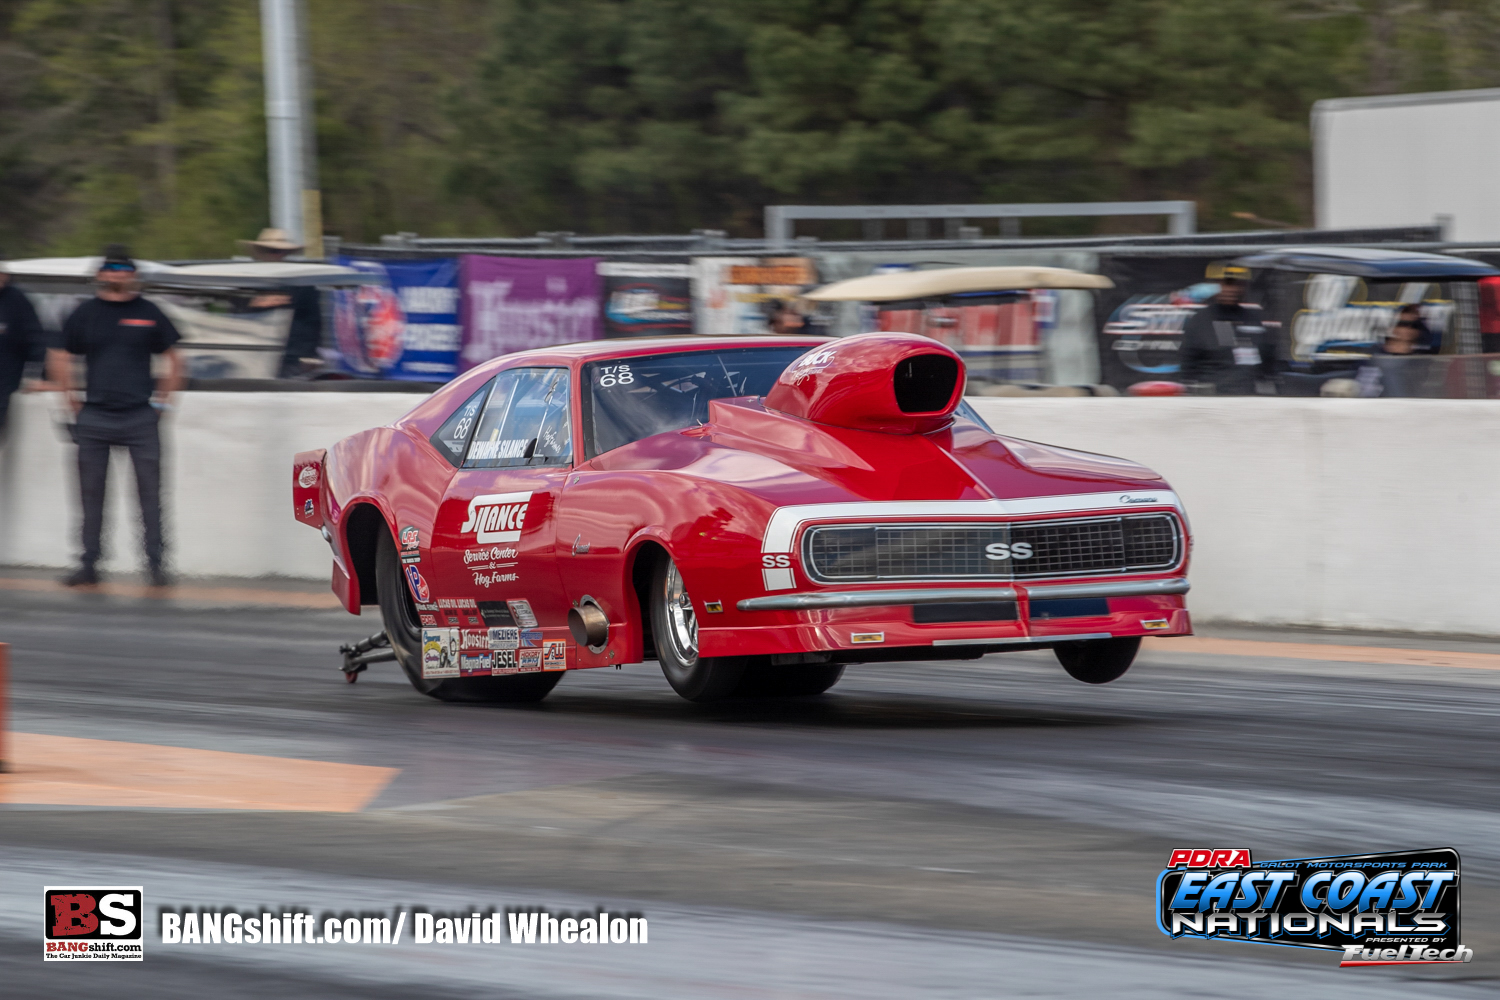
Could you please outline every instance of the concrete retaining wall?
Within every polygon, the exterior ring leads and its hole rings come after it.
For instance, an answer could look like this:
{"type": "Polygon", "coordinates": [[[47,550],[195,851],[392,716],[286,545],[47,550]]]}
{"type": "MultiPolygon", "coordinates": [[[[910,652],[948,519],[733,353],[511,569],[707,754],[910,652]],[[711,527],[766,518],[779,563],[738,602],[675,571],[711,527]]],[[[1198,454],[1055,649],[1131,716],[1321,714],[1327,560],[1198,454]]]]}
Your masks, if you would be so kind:
{"type": "MultiPolygon", "coordinates": [[[[163,424],[169,565],[181,575],[329,577],[330,551],[317,532],[292,520],[290,493],[291,457],[298,451],[326,446],[351,433],[397,419],[426,397],[412,394],[276,393],[191,392],[178,395],[179,407],[163,424]]],[[[7,444],[0,454],[0,564],[62,567],[74,563],[78,555],[75,451],[57,426],[57,395],[14,396],[7,444]]],[[[106,523],[106,571],[141,569],[143,562],[134,482],[125,453],[116,449],[109,481],[109,516],[106,523]]]]}
{"type": "Polygon", "coordinates": [[[972,399],[973,403],[998,432],[1135,459],[1167,476],[1185,503],[1196,536],[1189,607],[1199,619],[1500,635],[1500,465],[1493,456],[1500,437],[1500,402],[1414,399],[1101,398],[1097,399],[972,399]]]}
{"type": "MultiPolygon", "coordinates": [[[[1161,471],[1185,500],[1196,538],[1190,605],[1198,619],[1500,635],[1500,516],[1500,464],[1491,456],[1500,435],[1500,402],[1435,400],[986,398],[971,400],[997,430],[1017,436],[1135,459],[1161,471]]],[[[188,393],[167,425],[170,558],[178,574],[326,578],[330,559],[319,536],[291,519],[288,486],[291,455],[401,416],[421,399],[410,394],[188,393]]],[[[75,559],[77,514],[71,449],[54,428],[54,396],[18,396],[13,400],[10,441],[0,452],[0,564],[64,567],[75,559]]],[[[135,569],[141,562],[132,480],[121,455],[112,474],[109,570],[135,569]]]]}

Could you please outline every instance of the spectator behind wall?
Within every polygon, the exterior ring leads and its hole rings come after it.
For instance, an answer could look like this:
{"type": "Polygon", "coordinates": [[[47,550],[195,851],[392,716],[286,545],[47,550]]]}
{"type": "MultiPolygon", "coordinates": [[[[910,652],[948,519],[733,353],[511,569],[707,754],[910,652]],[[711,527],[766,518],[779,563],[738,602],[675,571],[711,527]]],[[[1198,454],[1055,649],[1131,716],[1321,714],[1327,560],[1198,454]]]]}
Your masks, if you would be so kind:
{"type": "MultiPolygon", "coordinates": [[[[249,303],[252,310],[290,308],[293,314],[279,374],[283,378],[295,377],[315,368],[319,361],[318,350],[322,335],[322,317],[321,302],[318,289],[308,286],[297,286],[259,295],[249,303]]],[[[303,249],[302,245],[290,239],[282,229],[266,228],[253,240],[240,241],[255,260],[265,262],[281,262],[303,249]]]]}
{"type": "Polygon", "coordinates": [[[1238,265],[1214,264],[1208,268],[1207,277],[1218,283],[1218,290],[1212,300],[1188,319],[1183,328],[1180,377],[1183,382],[1212,385],[1217,395],[1254,395],[1263,387],[1271,394],[1276,362],[1275,347],[1263,322],[1259,306],[1242,302],[1250,274],[1249,269],[1238,265]]]}
{"type": "Polygon", "coordinates": [[[1441,346],[1441,338],[1432,331],[1422,319],[1419,304],[1409,303],[1400,307],[1392,325],[1382,344],[1383,353],[1393,355],[1438,354],[1441,346]]]}
{"type": "Polygon", "coordinates": [[[28,361],[41,360],[45,350],[44,333],[34,308],[27,296],[10,282],[10,275],[0,269],[0,440],[3,440],[11,395],[20,387],[24,370],[28,361]]]}

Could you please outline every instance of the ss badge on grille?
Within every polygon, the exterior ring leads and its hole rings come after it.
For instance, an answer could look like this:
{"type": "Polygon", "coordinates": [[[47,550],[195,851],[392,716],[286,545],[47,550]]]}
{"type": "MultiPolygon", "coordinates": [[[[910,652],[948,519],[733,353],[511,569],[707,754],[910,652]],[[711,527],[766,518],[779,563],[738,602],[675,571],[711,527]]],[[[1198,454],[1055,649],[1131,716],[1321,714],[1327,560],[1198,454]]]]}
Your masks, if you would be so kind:
{"type": "Polygon", "coordinates": [[[985,555],[988,560],[1001,561],[1009,559],[1024,560],[1032,557],[1033,553],[1031,544],[1027,542],[1017,542],[1013,543],[990,543],[985,548],[985,555]]]}

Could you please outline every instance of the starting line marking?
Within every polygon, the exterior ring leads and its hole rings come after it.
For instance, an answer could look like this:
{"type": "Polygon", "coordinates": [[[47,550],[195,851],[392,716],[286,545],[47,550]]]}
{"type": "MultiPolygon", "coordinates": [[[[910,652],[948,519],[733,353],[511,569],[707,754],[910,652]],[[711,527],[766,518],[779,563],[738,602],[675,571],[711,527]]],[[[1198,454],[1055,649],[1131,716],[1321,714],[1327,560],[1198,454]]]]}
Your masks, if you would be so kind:
{"type": "Polygon", "coordinates": [[[0,590],[12,590],[59,593],[99,593],[111,596],[145,598],[201,603],[261,604],[294,607],[328,609],[341,607],[338,600],[332,593],[320,593],[263,589],[247,587],[220,587],[174,586],[162,588],[151,587],[143,584],[106,582],[86,587],[69,588],[54,580],[12,577],[0,577],[0,590]]]}
{"type": "Polygon", "coordinates": [[[1190,653],[1347,662],[1500,670],[1500,654],[1305,643],[1288,643],[1268,641],[1223,639],[1190,636],[1177,638],[1145,638],[1144,651],[1155,653],[1190,653]]]}
{"type": "Polygon", "coordinates": [[[399,769],[166,746],[24,733],[7,735],[9,772],[0,775],[0,804],[96,806],[123,808],[167,808],[339,812],[363,811],[398,773],[399,769]]]}

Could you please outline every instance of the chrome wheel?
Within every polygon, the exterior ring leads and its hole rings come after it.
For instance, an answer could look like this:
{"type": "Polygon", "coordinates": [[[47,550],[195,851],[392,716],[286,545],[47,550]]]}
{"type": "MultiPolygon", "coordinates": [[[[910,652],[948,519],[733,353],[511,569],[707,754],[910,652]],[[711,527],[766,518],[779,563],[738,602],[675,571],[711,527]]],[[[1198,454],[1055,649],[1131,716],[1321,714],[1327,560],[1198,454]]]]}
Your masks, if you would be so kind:
{"type": "Polygon", "coordinates": [[[696,662],[698,654],[698,623],[679,571],[674,564],[669,564],[665,582],[664,595],[669,637],[677,657],[685,666],[696,662]]]}

